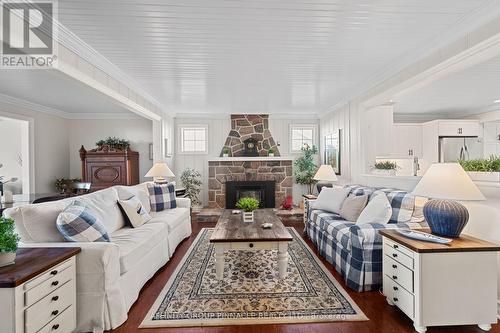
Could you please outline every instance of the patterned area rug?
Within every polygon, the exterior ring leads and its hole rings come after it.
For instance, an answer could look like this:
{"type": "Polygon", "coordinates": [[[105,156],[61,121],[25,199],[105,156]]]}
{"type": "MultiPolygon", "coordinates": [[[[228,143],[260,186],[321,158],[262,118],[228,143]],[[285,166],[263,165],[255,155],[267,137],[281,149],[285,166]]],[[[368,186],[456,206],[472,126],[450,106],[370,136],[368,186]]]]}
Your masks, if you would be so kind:
{"type": "Polygon", "coordinates": [[[368,320],[357,306],[309,248],[293,228],[288,228],[294,239],[289,246],[288,276],[284,279],[278,279],[277,251],[229,251],[225,256],[224,280],[218,282],[216,277],[213,245],[208,242],[213,229],[206,228],[201,231],[152,307],[140,327],[169,327],[288,323],[368,320]]]}

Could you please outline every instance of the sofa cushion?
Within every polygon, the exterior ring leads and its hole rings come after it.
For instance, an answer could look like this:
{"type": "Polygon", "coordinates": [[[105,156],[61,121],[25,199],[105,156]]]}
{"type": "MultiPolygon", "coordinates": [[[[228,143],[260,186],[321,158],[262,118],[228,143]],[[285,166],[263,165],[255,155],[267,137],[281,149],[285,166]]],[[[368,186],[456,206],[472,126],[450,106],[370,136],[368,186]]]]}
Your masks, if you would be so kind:
{"type": "Polygon", "coordinates": [[[124,200],[118,200],[118,204],[119,204],[126,220],[132,227],[136,228],[142,225],[150,220],[151,216],[147,212],[140,201],[137,196],[132,196],[131,198],[124,200]]]}
{"type": "Polygon", "coordinates": [[[167,242],[168,231],[166,225],[147,223],[137,228],[132,228],[126,227],[116,231],[111,234],[111,242],[118,245],[120,253],[120,271],[121,275],[133,269],[137,263],[144,259],[151,250],[161,242],[167,242]]]}
{"type": "Polygon", "coordinates": [[[392,189],[387,189],[383,188],[376,191],[377,192],[384,192],[392,208],[392,216],[388,223],[402,223],[410,221],[414,212],[415,204],[415,196],[405,191],[398,190],[392,189]]]}
{"type": "Polygon", "coordinates": [[[190,215],[190,208],[174,208],[176,209],[171,209],[158,212],[151,212],[152,219],[147,224],[155,223],[159,223],[166,224],[169,232],[175,229],[184,221],[189,219],[190,215]]]}
{"type": "Polygon", "coordinates": [[[327,211],[334,213],[339,213],[343,203],[349,192],[349,189],[339,188],[330,188],[324,187],[319,194],[317,199],[313,202],[313,208],[316,209],[327,211]]]}
{"type": "Polygon", "coordinates": [[[359,225],[370,223],[375,223],[384,224],[388,223],[392,215],[392,208],[385,194],[380,192],[374,194],[372,198],[368,204],[358,217],[356,224],[359,225]]]}
{"type": "Polygon", "coordinates": [[[140,200],[143,206],[147,213],[150,213],[151,209],[148,190],[147,185],[152,182],[146,182],[131,186],[116,186],[117,193],[120,200],[126,200],[130,198],[134,195],[140,200]]]}
{"type": "Polygon", "coordinates": [[[348,221],[356,221],[368,202],[368,195],[363,195],[361,196],[357,196],[349,197],[345,199],[340,210],[340,216],[344,219],[348,221]]]}
{"type": "Polygon", "coordinates": [[[109,242],[109,237],[107,232],[102,223],[86,205],[80,201],[76,200],[62,211],[58,216],[56,223],[58,229],[67,241],[76,242],[85,242],[104,241],[109,242]]]}
{"type": "Polygon", "coordinates": [[[86,204],[96,215],[103,223],[106,229],[110,234],[119,229],[123,228],[125,225],[125,220],[118,206],[117,202],[119,198],[117,191],[114,187],[112,187],[78,197],[78,199],[86,204]]]}
{"type": "Polygon", "coordinates": [[[361,185],[346,185],[343,187],[349,190],[349,195],[352,196],[357,196],[366,195],[371,196],[376,189],[375,188],[361,185]]]}
{"type": "Polygon", "coordinates": [[[150,201],[151,211],[156,212],[162,211],[166,209],[171,209],[176,208],[175,184],[171,183],[166,184],[149,184],[147,185],[149,196],[150,201]]]}

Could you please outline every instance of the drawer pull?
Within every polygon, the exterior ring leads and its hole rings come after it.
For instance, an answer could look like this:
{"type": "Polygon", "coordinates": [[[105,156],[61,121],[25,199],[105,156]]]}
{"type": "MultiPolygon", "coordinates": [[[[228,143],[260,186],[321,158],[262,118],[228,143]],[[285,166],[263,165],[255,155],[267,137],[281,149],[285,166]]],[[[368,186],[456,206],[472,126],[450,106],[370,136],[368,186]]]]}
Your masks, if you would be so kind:
{"type": "Polygon", "coordinates": [[[398,298],[396,297],[394,297],[393,300],[394,302],[398,302],[398,298]]]}
{"type": "Polygon", "coordinates": [[[53,331],[54,330],[57,330],[59,328],[59,324],[56,324],[52,326],[53,331]]]}
{"type": "Polygon", "coordinates": [[[49,273],[52,275],[57,275],[58,271],[56,270],[54,270],[49,273]]]}
{"type": "Polygon", "coordinates": [[[59,311],[58,310],[54,310],[54,312],[53,310],[51,314],[54,316],[58,315],[59,313],[59,311]]]}
{"type": "Polygon", "coordinates": [[[397,267],[398,266],[394,264],[393,263],[392,268],[396,269],[397,267]]]}
{"type": "Polygon", "coordinates": [[[393,275],[392,278],[395,280],[397,280],[397,276],[393,275]]]}
{"type": "Polygon", "coordinates": [[[252,244],[251,242],[249,245],[250,248],[253,248],[254,246],[253,242],[252,244]]]}
{"type": "Polygon", "coordinates": [[[51,285],[53,286],[57,286],[59,283],[59,281],[55,280],[57,281],[53,281],[51,285]]]}
{"type": "Polygon", "coordinates": [[[57,296],[53,296],[52,298],[52,302],[53,300],[54,302],[58,300],[59,298],[59,296],[55,295],[57,296]]]}
{"type": "Polygon", "coordinates": [[[393,245],[394,250],[395,249],[398,249],[399,248],[398,245],[393,245]]]}
{"type": "Polygon", "coordinates": [[[395,291],[399,290],[399,288],[395,286],[393,288],[394,292],[395,291]]]}
{"type": "Polygon", "coordinates": [[[391,255],[395,258],[399,256],[395,253],[394,253],[391,255]]]}

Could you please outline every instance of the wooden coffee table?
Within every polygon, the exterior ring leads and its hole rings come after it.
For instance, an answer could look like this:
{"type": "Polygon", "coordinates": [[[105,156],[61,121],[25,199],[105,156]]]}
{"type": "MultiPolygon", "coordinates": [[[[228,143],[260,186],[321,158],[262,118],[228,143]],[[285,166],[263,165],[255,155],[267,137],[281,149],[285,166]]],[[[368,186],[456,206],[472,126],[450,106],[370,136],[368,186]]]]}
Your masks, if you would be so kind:
{"type": "Polygon", "coordinates": [[[243,222],[242,214],[232,214],[232,210],[229,209],[224,211],[219,220],[209,241],[215,245],[216,272],[217,280],[223,280],[224,262],[224,252],[228,250],[248,250],[252,251],[261,250],[278,250],[278,263],[279,277],[283,279],[286,275],[288,260],[288,245],[293,239],[290,234],[281,221],[271,209],[260,209],[255,211],[254,223],[243,222]],[[260,226],[264,223],[273,223],[272,229],[264,229],[260,226]]]}

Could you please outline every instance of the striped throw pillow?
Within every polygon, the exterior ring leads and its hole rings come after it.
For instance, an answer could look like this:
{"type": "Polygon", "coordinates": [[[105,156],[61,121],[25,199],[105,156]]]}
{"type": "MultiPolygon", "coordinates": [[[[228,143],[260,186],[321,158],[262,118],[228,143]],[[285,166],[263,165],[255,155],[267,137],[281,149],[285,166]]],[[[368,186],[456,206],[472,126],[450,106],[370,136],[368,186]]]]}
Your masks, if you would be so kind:
{"type": "Polygon", "coordinates": [[[175,188],[174,183],[170,183],[166,184],[148,184],[148,190],[150,198],[151,209],[153,212],[157,212],[162,211],[166,209],[172,209],[177,207],[176,201],[175,188]]]}
{"type": "Polygon", "coordinates": [[[106,230],[103,224],[90,210],[83,202],[77,200],[68,206],[58,215],[56,223],[57,228],[66,240],[72,242],[92,242],[96,241],[103,242],[109,242],[110,239],[106,230]]]}

